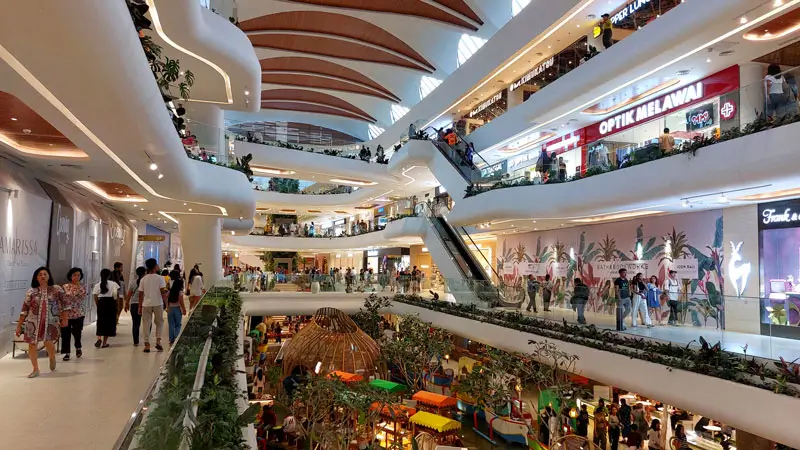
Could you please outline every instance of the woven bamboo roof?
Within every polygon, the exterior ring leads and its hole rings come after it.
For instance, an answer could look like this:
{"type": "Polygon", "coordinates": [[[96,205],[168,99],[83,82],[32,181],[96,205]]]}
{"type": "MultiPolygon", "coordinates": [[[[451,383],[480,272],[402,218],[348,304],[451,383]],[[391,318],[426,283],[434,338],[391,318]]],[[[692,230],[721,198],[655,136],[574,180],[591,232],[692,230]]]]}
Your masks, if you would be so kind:
{"type": "Polygon", "coordinates": [[[326,374],[335,371],[340,371],[360,375],[366,378],[376,373],[380,355],[380,350],[376,342],[360,329],[346,314],[334,308],[322,308],[317,310],[311,323],[302,328],[287,345],[283,360],[283,375],[289,375],[297,367],[303,367],[308,371],[314,371],[320,363],[320,374],[326,374]]]}

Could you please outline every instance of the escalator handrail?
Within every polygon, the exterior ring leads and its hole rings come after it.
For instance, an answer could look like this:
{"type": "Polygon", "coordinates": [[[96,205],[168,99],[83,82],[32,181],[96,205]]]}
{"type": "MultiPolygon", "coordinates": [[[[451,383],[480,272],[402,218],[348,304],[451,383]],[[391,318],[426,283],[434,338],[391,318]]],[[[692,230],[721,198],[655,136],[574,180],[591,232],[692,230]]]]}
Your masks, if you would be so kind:
{"type": "MultiPolygon", "coordinates": [[[[454,148],[444,141],[439,141],[436,137],[428,139],[434,146],[467,182],[473,184],[471,177],[464,173],[461,168],[465,166],[469,167],[468,161],[459,154],[454,148]],[[460,161],[454,161],[452,157],[447,154],[439,145],[443,145],[447,147],[452,155],[458,155],[460,161]]],[[[424,133],[429,130],[437,134],[437,130],[432,127],[428,127],[420,131],[420,133],[424,133]]]]}
{"type": "MultiPolygon", "coordinates": [[[[469,279],[469,277],[464,271],[460,264],[455,261],[455,257],[449,249],[444,239],[437,230],[434,230],[437,238],[441,243],[444,249],[449,253],[448,255],[453,262],[454,263],[465,280],[469,279]]],[[[432,210],[427,203],[422,202],[417,204],[423,205],[423,215],[425,215],[431,223],[431,226],[435,228],[435,225],[433,221],[436,216],[432,210]]]]}
{"type": "MultiPolygon", "coordinates": [[[[502,280],[502,278],[495,268],[493,264],[487,259],[483,253],[479,251],[480,256],[486,262],[488,266],[494,274],[497,280],[502,280]]],[[[471,236],[464,227],[459,227],[461,231],[469,240],[472,245],[476,248],[479,248],[475,242],[471,236]]]]}
{"type": "MultiPolygon", "coordinates": [[[[482,157],[478,151],[474,151],[476,152],[473,152],[473,164],[478,165],[478,164],[475,160],[475,158],[479,159],[482,163],[486,165],[486,167],[490,167],[490,164],[482,157]]],[[[460,134],[457,129],[453,128],[453,131],[459,139],[465,142],[469,142],[464,135],[460,134]]]]}

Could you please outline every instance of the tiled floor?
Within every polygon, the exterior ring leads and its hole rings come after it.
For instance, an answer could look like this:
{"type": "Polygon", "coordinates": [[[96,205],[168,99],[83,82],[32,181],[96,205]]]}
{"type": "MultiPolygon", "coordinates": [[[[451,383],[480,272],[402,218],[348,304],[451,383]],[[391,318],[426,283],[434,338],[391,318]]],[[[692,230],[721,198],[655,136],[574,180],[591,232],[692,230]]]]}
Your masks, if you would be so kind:
{"type": "MultiPolygon", "coordinates": [[[[630,317],[626,321],[627,333],[659,340],[669,341],[685,345],[692,341],[697,341],[701,336],[712,345],[720,341],[723,349],[737,353],[743,353],[743,347],[747,346],[747,354],[763,358],[778,359],[782,357],[790,361],[800,357],[800,341],[796,340],[720,330],[710,327],[696,327],[691,325],[673,326],[664,325],[651,328],[640,326],[636,328],[630,327],[630,317]]],[[[538,314],[526,312],[524,308],[520,310],[523,314],[534,315],[538,317],[559,321],[564,319],[572,323],[577,322],[577,316],[574,311],[565,308],[551,307],[551,312],[543,312],[540,305],[538,314]]],[[[596,313],[587,312],[585,315],[588,323],[593,324],[600,328],[615,329],[615,316],[610,314],[596,313]]],[[[516,308],[502,308],[511,311],[516,311],[516,308]]]]}
{"type": "Polygon", "coordinates": [[[82,359],[76,359],[73,351],[72,360],[64,363],[58,355],[57,371],[49,372],[46,352],[40,353],[41,377],[34,379],[25,378],[32,370],[26,353],[18,351],[15,359],[10,353],[0,360],[0,439],[2,448],[32,450],[57,448],[63,450],[108,450],[112,447],[139,401],[156,376],[168,352],[144,354],[141,347],[132,347],[130,315],[124,314],[121,318],[117,336],[109,341],[111,348],[99,349],[94,347],[94,324],[83,330],[84,352],[82,359]]]}

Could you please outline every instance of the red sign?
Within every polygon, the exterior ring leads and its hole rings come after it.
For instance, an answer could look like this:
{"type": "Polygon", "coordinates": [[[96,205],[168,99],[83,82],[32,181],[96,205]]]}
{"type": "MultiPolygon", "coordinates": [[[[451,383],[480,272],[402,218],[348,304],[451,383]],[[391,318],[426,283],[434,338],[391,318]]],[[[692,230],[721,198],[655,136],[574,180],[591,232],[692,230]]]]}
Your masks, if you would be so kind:
{"type": "Polygon", "coordinates": [[[721,105],[720,110],[720,115],[721,119],[726,121],[732,119],[736,116],[737,110],[736,103],[732,100],[727,100],[721,105]]]}
{"type": "Polygon", "coordinates": [[[586,144],[586,138],[585,129],[580,129],[570,133],[566,134],[550,141],[544,144],[543,149],[550,153],[560,154],[565,152],[582,146],[586,144]]]}
{"type": "Polygon", "coordinates": [[[635,107],[617,113],[600,122],[596,123],[585,128],[585,136],[586,142],[593,142],[674,112],[735,90],[739,88],[739,66],[735,65],[684,87],[656,97],[635,107]]]}

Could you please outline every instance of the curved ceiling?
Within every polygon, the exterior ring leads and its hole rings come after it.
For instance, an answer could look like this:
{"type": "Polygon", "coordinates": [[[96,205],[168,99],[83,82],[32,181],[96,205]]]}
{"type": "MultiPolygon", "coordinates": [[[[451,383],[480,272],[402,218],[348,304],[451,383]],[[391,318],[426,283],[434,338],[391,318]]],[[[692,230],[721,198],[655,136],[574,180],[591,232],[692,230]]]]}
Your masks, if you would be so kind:
{"type": "Polygon", "coordinates": [[[287,0],[294,3],[299,3],[347,9],[352,9],[365,11],[391,13],[425,18],[440,22],[446,23],[474,31],[478,31],[478,26],[483,25],[481,20],[464,0],[432,0],[438,7],[422,0],[287,0]]]}
{"type": "Polygon", "coordinates": [[[262,83],[309,88],[315,88],[366,95],[383,99],[393,102],[400,102],[400,98],[370,78],[354,70],[332,62],[306,57],[277,57],[264,59],[260,61],[262,73],[262,83]]]}
{"type": "Polygon", "coordinates": [[[14,95],[0,91],[0,141],[18,152],[31,156],[59,158],[88,159],[88,155],[80,149],[46,120],[14,95]]]}
{"type": "Polygon", "coordinates": [[[301,53],[395,66],[431,73],[435,72],[435,67],[405,42],[383,29],[364,20],[349,16],[319,11],[289,11],[253,18],[240,22],[240,28],[247,33],[254,47],[291,51],[301,53]]]}
{"type": "Polygon", "coordinates": [[[376,119],[348,102],[332,95],[314,91],[297,89],[273,89],[262,91],[261,95],[262,109],[273,109],[299,111],[318,113],[351,118],[375,124],[376,119]]]}

